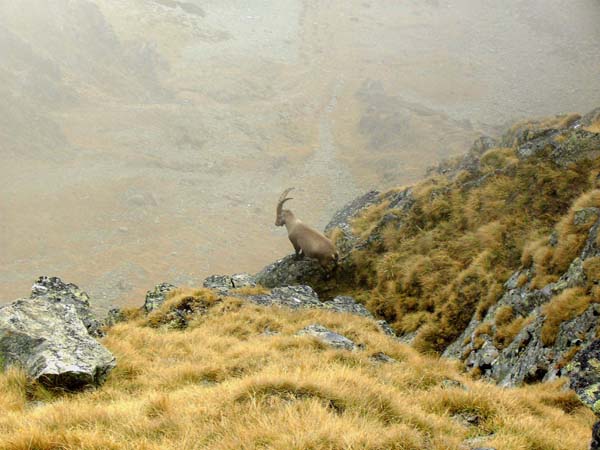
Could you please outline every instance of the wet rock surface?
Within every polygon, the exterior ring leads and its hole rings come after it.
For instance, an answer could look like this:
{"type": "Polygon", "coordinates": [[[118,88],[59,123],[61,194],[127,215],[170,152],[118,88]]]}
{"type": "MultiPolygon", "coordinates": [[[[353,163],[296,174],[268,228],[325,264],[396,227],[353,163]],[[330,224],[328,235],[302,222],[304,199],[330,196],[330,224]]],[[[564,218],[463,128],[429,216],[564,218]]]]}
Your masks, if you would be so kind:
{"type": "Polygon", "coordinates": [[[33,287],[32,299],[21,299],[0,308],[0,364],[3,368],[13,365],[22,367],[30,377],[50,387],[68,390],[75,390],[88,386],[101,384],[116,364],[114,356],[92,337],[99,335],[100,322],[95,319],[89,308],[89,299],[76,285],[63,283],[59,278],[41,277],[33,287]]]}

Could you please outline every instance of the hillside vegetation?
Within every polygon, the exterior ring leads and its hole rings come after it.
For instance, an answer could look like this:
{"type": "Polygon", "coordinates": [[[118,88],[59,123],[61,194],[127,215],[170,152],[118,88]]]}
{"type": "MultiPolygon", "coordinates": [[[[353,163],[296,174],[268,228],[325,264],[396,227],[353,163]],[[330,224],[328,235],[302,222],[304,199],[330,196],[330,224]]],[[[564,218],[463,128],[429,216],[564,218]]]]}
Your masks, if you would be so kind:
{"type": "Polygon", "coordinates": [[[214,293],[206,290],[178,291],[158,310],[147,316],[132,312],[128,321],[112,327],[103,342],[117,357],[118,365],[101,388],[78,394],[61,394],[30,385],[22,372],[12,369],[0,374],[0,448],[8,450],[103,449],[404,449],[467,449],[481,446],[504,450],[585,450],[594,416],[571,391],[562,391],[560,382],[507,390],[466,377],[452,363],[425,356],[383,334],[371,319],[319,310],[292,311],[283,308],[258,306],[232,297],[216,303],[214,293]],[[360,351],[335,350],[310,337],[294,335],[300,328],[318,322],[362,345],[360,351]],[[185,301],[193,309],[203,308],[205,314],[196,314],[185,330],[172,330],[163,325],[173,308],[185,301]],[[397,361],[383,364],[371,358],[381,351],[397,361]]]}
{"type": "MultiPolygon", "coordinates": [[[[595,116],[584,131],[572,126],[581,117],[573,115],[517,124],[508,131],[502,139],[473,150],[465,157],[442,164],[428,178],[412,187],[399,189],[409,191],[412,203],[406,210],[389,209],[389,198],[394,192],[383,193],[381,202],[372,206],[353,222],[354,232],[369,244],[351,254],[356,271],[352,293],[365,301],[371,309],[387,319],[400,334],[417,333],[413,344],[421,351],[442,351],[462,333],[474,314],[482,317],[503,293],[503,285],[514,271],[521,267],[532,267],[533,278],[530,286],[539,288],[557,280],[579,253],[596,216],[574,221],[575,213],[587,208],[600,207],[600,158],[600,141],[594,133],[600,123],[595,116]],[[579,153],[592,157],[578,158],[579,153]]],[[[570,308],[580,309],[591,302],[600,300],[595,271],[585,287],[568,293],[579,306],[570,308]]],[[[507,312],[503,332],[512,335],[524,324],[513,323],[507,312]]],[[[586,263],[588,271],[594,271],[598,265],[596,258],[586,263]]]]}

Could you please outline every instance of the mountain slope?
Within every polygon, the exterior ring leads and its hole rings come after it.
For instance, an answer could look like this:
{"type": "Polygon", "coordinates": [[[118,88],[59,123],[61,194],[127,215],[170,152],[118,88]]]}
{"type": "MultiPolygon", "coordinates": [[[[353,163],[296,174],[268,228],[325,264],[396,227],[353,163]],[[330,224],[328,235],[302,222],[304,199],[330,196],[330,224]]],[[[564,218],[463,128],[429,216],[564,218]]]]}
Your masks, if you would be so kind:
{"type": "MultiPolygon", "coordinates": [[[[387,319],[402,334],[415,335],[414,346],[423,351],[442,351],[463,332],[474,314],[480,318],[498,301],[504,292],[503,285],[518,268],[534,264],[531,282],[540,288],[559,279],[583,247],[590,227],[594,224],[593,215],[574,223],[574,219],[583,209],[600,207],[598,176],[600,172],[600,135],[595,131],[598,124],[598,111],[583,118],[573,115],[516,124],[498,141],[488,138],[479,140],[465,157],[445,163],[432,171],[432,175],[421,183],[382,194],[378,201],[354,220],[352,232],[358,241],[349,255],[345,280],[347,291],[365,300],[372,310],[387,319]]],[[[594,302],[597,298],[596,279],[591,277],[582,289],[594,302]]],[[[339,246],[344,246],[344,235],[339,235],[339,246]]]]}
{"type": "Polygon", "coordinates": [[[594,414],[584,407],[572,392],[560,390],[561,382],[511,390],[505,390],[462,375],[452,363],[422,355],[382,333],[371,319],[320,310],[293,310],[257,306],[237,298],[219,299],[213,292],[206,290],[175,290],[161,308],[146,317],[137,312],[130,319],[111,328],[103,342],[117,357],[118,365],[100,389],[79,394],[51,394],[39,387],[29,387],[23,374],[12,369],[0,375],[0,440],[2,449],[209,449],[468,449],[484,446],[501,450],[534,449],[586,450],[594,414]],[[354,351],[331,348],[315,337],[297,335],[299,330],[316,322],[353,340],[359,347],[354,351]],[[197,309],[185,330],[167,328],[168,317],[183,304],[197,309]]]}

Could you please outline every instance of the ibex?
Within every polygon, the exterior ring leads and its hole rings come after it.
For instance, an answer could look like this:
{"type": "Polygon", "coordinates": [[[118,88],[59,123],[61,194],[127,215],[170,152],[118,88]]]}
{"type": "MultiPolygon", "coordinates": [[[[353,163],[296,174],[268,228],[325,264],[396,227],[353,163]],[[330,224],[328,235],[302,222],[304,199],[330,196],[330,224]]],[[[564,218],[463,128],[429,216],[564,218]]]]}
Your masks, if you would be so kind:
{"type": "Polygon", "coordinates": [[[287,209],[282,209],[285,202],[292,199],[287,197],[288,193],[294,188],[288,188],[281,195],[277,204],[276,217],[275,226],[286,226],[289,239],[294,247],[297,259],[305,256],[317,259],[323,269],[328,269],[331,265],[336,266],[339,256],[332,241],[320,232],[312,227],[305,224],[295,216],[293,212],[287,209]]]}

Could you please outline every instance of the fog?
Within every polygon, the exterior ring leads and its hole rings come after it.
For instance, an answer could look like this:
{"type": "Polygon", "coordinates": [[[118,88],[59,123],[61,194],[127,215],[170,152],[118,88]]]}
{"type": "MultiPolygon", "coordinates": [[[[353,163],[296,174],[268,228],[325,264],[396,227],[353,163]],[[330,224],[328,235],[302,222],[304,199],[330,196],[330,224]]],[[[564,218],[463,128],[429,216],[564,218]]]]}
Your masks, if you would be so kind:
{"type": "Polygon", "coordinates": [[[600,2],[596,0],[427,0],[277,0],[0,0],[0,303],[25,295],[38,275],[58,275],[90,292],[97,310],[113,305],[140,305],[145,290],[162,281],[196,285],[208,274],[257,270],[292,250],[284,230],[274,227],[275,202],[280,192],[291,185],[297,188],[290,207],[305,221],[323,228],[333,212],[361,192],[414,182],[437,160],[464,152],[479,134],[495,135],[512,120],[572,111],[585,112],[600,105],[600,2]]]}

